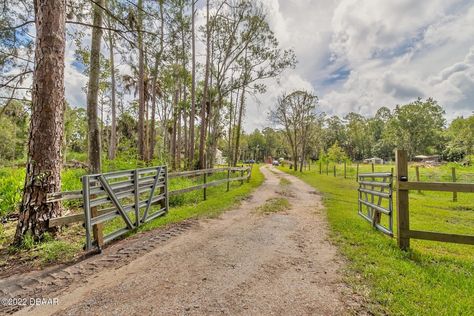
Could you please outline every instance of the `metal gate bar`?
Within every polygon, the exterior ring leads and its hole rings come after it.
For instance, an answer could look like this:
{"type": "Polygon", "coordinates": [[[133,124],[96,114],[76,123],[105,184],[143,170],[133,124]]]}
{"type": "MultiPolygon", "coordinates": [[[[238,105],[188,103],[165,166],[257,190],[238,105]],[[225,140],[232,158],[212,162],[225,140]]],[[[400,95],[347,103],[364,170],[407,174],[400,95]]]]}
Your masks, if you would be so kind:
{"type": "Polygon", "coordinates": [[[90,250],[94,246],[101,247],[102,245],[94,243],[92,234],[94,225],[98,225],[119,217],[124,221],[124,227],[118,229],[102,237],[104,244],[136,228],[152,219],[165,214],[169,210],[167,183],[168,183],[168,174],[166,166],[157,166],[159,167],[146,168],[127,171],[123,171],[92,175],[86,175],[82,177],[84,210],[86,235],[86,242],[85,249],[90,250]],[[157,210],[151,213],[151,205],[161,202],[161,207],[157,210]],[[134,220],[131,219],[130,214],[133,210],[134,220]],[[133,200],[132,204],[126,204],[129,200],[133,200]],[[159,188],[159,195],[155,194],[159,188]],[[143,216],[139,213],[143,209],[143,216]],[[96,215],[99,211],[102,215],[96,215]]]}
{"type": "Polygon", "coordinates": [[[358,214],[363,218],[372,224],[373,227],[388,235],[393,236],[393,192],[392,188],[393,184],[393,177],[392,173],[364,173],[358,175],[358,181],[359,185],[358,192],[358,214]],[[383,226],[381,223],[381,218],[382,214],[388,216],[388,227],[383,226]],[[385,198],[389,202],[387,207],[382,206],[382,203],[385,198]],[[377,202],[375,202],[375,197],[377,197],[377,202]]]}

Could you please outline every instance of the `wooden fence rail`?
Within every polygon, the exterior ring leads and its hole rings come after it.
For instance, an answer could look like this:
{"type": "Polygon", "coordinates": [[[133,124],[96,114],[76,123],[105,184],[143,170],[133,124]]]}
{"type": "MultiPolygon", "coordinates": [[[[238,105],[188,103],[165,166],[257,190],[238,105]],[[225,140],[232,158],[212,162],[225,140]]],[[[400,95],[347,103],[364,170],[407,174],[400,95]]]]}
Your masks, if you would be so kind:
{"type": "MultiPolygon", "coordinates": [[[[410,227],[409,191],[414,190],[456,192],[456,198],[458,192],[474,193],[474,184],[466,183],[422,182],[410,182],[408,175],[408,161],[406,151],[396,150],[396,177],[397,181],[396,190],[397,226],[398,230],[397,237],[398,246],[402,249],[408,249],[410,246],[410,239],[420,239],[436,241],[469,244],[474,245],[474,236],[451,234],[425,231],[411,230],[410,227]]],[[[417,180],[420,178],[417,175],[417,180]]]]}
{"type": "Polygon", "coordinates": [[[103,175],[87,175],[82,178],[83,190],[57,192],[48,195],[47,200],[49,202],[76,200],[82,199],[83,203],[80,207],[84,209],[83,213],[49,219],[49,227],[61,226],[76,223],[84,223],[86,230],[86,250],[90,249],[93,242],[100,248],[102,244],[149,220],[165,214],[168,208],[168,197],[182,194],[197,190],[203,190],[203,199],[207,198],[207,188],[227,184],[227,192],[229,188],[229,182],[238,181],[242,184],[244,180],[249,181],[251,176],[251,167],[230,167],[207,169],[170,173],[166,173],[166,177],[162,174],[153,172],[157,167],[125,171],[121,171],[104,174],[107,178],[106,182],[103,175]],[[183,177],[194,177],[203,175],[203,183],[184,188],[168,191],[168,179],[183,177]],[[104,238],[102,231],[102,222],[121,216],[128,226],[104,238]],[[207,182],[207,175],[221,172],[226,174],[227,178],[207,182]],[[151,205],[161,203],[163,207],[151,216],[148,211],[151,205]],[[132,222],[127,214],[131,211],[135,211],[135,218],[132,222]],[[126,201],[127,199],[136,201],[128,205],[123,205],[119,200],[126,201]],[[231,172],[240,172],[239,176],[231,178],[231,172]],[[89,234],[93,231],[94,235],[94,241],[92,241],[89,234]],[[144,194],[149,197],[144,199],[139,196],[144,194]],[[159,188],[158,195],[152,195],[159,188]],[[143,214],[139,214],[139,210],[145,210],[143,214]],[[106,207],[98,208],[102,205],[106,207]]]}

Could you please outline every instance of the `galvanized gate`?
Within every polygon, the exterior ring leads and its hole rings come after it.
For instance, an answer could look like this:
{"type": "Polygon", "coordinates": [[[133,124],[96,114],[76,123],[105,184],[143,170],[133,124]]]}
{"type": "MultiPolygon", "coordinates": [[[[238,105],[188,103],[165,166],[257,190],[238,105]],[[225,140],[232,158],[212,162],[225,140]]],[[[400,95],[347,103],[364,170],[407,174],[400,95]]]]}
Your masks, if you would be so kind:
{"type": "Polygon", "coordinates": [[[90,250],[94,245],[100,248],[102,244],[110,241],[167,212],[169,207],[167,186],[168,180],[167,166],[158,166],[148,168],[82,176],[84,210],[85,214],[86,244],[85,249],[90,250]],[[109,227],[117,228],[112,231],[102,232],[103,223],[109,221],[113,222],[109,227]]]}
{"type": "Polygon", "coordinates": [[[365,173],[358,175],[358,181],[359,185],[358,194],[358,214],[369,222],[380,231],[388,235],[393,236],[393,201],[392,197],[393,177],[392,173],[365,173]],[[387,216],[386,220],[382,220],[382,214],[387,216]]]}

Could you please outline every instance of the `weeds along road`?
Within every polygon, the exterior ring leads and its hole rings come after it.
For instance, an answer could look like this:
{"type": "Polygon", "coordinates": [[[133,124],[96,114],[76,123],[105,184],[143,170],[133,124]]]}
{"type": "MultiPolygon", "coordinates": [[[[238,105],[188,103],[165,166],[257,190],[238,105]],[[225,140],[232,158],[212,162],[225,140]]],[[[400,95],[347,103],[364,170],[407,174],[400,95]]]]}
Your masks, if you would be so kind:
{"type": "Polygon", "coordinates": [[[248,315],[337,315],[363,312],[359,301],[342,281],[341,271],[344,267],[344,262],[338,255],[335,247],[328,242],[328,231],[320,197],[311,187],[295,177],[283,173],[267,165],[261,169],[267,179],[249,198],[232,210],[215,219],[198,220],[175,233],[168,233],[158,246],[148,245],[159,238],[154,231],[132,241],[125,240],[111,247],[105,254],[91,258],[82,267],[83,273],[74,273],[74,266],[68,267],[68,274],[73,276],[71,282],[52,290],[45,287],[42,296],[59,298],[58,305],[22,309],[17,314],[98,315],[150,314],[159,315],[243,314],[248,315]],[[284,211],[262,213],[258,208],[268,200],[275,197],[287,198],[291,207],[284,211]],[[95,267],[94,272],[85,273],[87,266],[95,267]],[[135,247],[144,251],[132,251],[135,247]],[[281,180],[282,176],[290,181],[281,180]]]}

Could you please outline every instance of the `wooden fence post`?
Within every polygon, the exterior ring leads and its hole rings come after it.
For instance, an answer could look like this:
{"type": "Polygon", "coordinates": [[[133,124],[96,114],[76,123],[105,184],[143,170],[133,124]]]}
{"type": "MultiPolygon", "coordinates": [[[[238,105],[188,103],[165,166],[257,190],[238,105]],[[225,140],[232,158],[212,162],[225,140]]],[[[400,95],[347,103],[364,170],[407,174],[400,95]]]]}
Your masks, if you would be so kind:
{"type": "Polygon", "coordinates": [[[334,172],[334,177],[336,177],[336,165],[334,165],[333,170],[334,168],[333,174],[334,172]]]}
{"type": "Polygon", "coordinates": [[[356,170],[356,181],[360,180],[359,179],[359,175],[358,177],[359,173],[359,163],[357,163],[356,170]]]}
{"type": "Polygon", "coordinates": [[[407,152],[403,150],[396,150],[397,193],[396,196],[397,218],[397,224],[398,228],[397,233],[397,239],[398,245],[401,249],[405,250],[409,248],[410,244],[410,239],[407,235],[409,231],[409,191],[399,189],[399,182],[404,182],[408,181],[408,169],[407,152]]]}
{"type": "Polygon", "coordinates": [[[243,178],[244,172],[244,170],[241,170],[240,173],[241,181],[240,179],[240,183],[242,186],[244,182],[243,178]]]}
{"type": "Polygon", "coordinates": [[[344,161],[344,179],[346,179],[346,161],[344,161]]]}
{"type": "Polygon", "coordinates": [[[374,163],[372,163],[371,168],[373,174],[375,171],[374,163]]]}
{"type": "MultiPolygon", "coordinates": [[[[455,167],[452,167],[452,182],[456,182],[456,171],[455,167]]],[[[453,202],[457,202],[457,192],[453,191],[453,202]]]]}
{"type": "MultiPolygon", "coordinates": [[[[207,189],[205,186],[203,189],[203,200],[207,200],[207,189]]],[[[207,182],[207,172],[204,172],[203,176],[203,180],[204,186],[207,182]]]]}
{"type": "MultiPolygon", "coordinates": [[[[93,225],[93,236],[97,246],[99,249],[100,251],[102,248],[104,243],[103,236],[103,225],[104,224],[101,223],[93,225]]],[[[97,207],[92,207],[91,210],[91,218],[97,217],[99,215],[98,212],[97,207]]]]}
{"type": "MultiPolygon", "coordinates": [[[[421,182],[420,181],[419,166],[416,166],[415,168],[416,174],[416,178],[417,182],[421,182]]],[[[418,193],[421,193],[421,190],[418,190],[418,193]]]]}

